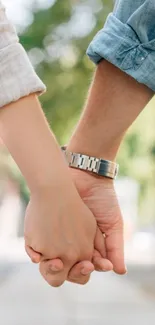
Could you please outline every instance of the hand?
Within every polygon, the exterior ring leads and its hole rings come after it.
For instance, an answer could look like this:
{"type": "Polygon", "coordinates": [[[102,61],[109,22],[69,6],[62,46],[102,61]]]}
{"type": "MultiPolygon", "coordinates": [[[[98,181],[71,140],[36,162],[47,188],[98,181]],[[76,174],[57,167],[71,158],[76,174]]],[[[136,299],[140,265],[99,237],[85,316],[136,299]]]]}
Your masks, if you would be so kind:
{"type": "Polygon", "coordinates": [[[109,261],[113,264],[113,268],[116,273],[121,274],[126,274],[126,269],[124,261],[124,251],[123,228],[123,221],[115,190],[114,187],[113,180],[108,178],[98,177],[92,174],[72,168],[70,171],[72,175],[73,180],[80,195],[83,201],[92,212],[96,219],[98,227],[105,236],[106,250],[107,255],[106,256],[109,261]]]}
{"type": "MultiPolygon", "coordinates": [[[[76,274],[83,268],[82,283],[86,283],[89,279],[89,275],[94,269],[93,265],[91,262],[93,255],[97,257],[99,253],[94,252],[94,239],[96,247],[98,244],[101,248],[101,254],[104,250],[104,243],[102,234],[98,231],[96,231],[96,222],[92,214],[82,201],[79,196],[74,187],[61,189],[63,188],[62,183],[60,188],[55,186],[55,187],[45,190],[40,193],[32,194],[30,202],[26,212],[25,227],[25,246],[28,254],[34,262],[39,263],[40,261],[40,272],[49,284],[56,287],[62,285],[68,277],[69,271],[73,268],[72,277],[72,282],[80,282],[80,280],[76,281],[76,274]],[[72,267],[80,261],[84,261],[77,264],[76,270],[72,267]]],[[[104,264],[108,263],[108,268],[112,268],[111,264],[106,259],[104,264]]]]}

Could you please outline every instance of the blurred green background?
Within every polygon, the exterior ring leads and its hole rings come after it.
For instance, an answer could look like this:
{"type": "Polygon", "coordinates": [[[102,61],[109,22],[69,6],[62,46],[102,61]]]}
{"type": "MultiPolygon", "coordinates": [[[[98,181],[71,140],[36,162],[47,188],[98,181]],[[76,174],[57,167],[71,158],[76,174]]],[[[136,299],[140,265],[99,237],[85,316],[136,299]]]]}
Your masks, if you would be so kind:
{"type": "MultiPolygon", "coordinates": [[[[88,45],[98,30],[101,29],[108,14],[113,8],[113,0],[83,0],[79,1],[73,0],[67,0],[47,1],[45,6],[40,5],[39,2],[34,0],[25,4],[29,19],[23,25],[21,21],[17,25],[20,35],[20,40],[27,52],[38,74],[47,86],[48,91],[40,99],[47,118],[58,140],[61,144],[66,143],[72,132],[75,125],[78,120],[85,101],[94,70],[94,66],[87,57],[85,53],[88,45]]],[[[118,159],[120,163],[120,176],[128,176],[137,180],[140,185],[139,206],[139,219],[141,224],[153,224],[155,219],[155,118],[154,99],[148,106],[130,129],[126,136],[120,151],[118,159]]],[[[28,193],[25,184],[18,171],[14,173],[15,168],[11,169],[21,185],[21,192],[26,201],[28,200],[28,193]]]]}

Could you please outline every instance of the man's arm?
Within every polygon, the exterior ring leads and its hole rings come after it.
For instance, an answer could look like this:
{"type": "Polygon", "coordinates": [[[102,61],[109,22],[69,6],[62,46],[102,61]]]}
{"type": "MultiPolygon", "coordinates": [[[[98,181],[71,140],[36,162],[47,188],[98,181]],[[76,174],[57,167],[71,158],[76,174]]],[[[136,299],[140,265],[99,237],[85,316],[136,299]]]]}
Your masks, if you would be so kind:
{"type": "MultiPolygon", "coordinates": [[[[95,75],[84,111],[80,121],[72,137],[68,146],[68,150],[75,152],[110,160],[115,160],[118,149],[122,139],[127,129],[136,118],[153,95],[153,92],[143,85],[137,82],[129,76],[118,69],[106,61],[102,61],[98,66],[95,75]]],[[[71,168],[71,172],[72,176],[81,197],[93,213],[96,218],[97,223],[100,229],[105,235],[106,249],[107,257],[113,265],[114,271],[119,274],[126,273],[124,258],[123,220],[112,180],[104,177],[97,177],[92,174],[71,168]]]]}
{"type": "Polygon", "coordinates": [[[153,91],[133,79],[111,64],[106,61],[101,61],[98,66],[89,93],[87,103],[80,121],[72,137],[67,150],[83,153],[91,156],[100,157],[105,159],[114,160],[122,139],[126,131],[152,97],[153,95],[153,91]]]}

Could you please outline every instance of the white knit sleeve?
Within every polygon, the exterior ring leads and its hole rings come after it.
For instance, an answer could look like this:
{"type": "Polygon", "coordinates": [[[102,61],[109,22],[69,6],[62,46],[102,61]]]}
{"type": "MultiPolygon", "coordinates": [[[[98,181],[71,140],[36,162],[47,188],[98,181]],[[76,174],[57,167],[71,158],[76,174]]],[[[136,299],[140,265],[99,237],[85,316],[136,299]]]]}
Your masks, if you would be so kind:
{"type": "Polygon", "coordinates": [[[19,40],[17,35],[15,29],[8,19],[5,13],[5,8],[0,0],[0,107],[17,100],[22,97],[26,96],[32,93],[36,93],[40,94],[44,92],[46,88],[35,72],[23,47],[19,44],[19,40]]]}

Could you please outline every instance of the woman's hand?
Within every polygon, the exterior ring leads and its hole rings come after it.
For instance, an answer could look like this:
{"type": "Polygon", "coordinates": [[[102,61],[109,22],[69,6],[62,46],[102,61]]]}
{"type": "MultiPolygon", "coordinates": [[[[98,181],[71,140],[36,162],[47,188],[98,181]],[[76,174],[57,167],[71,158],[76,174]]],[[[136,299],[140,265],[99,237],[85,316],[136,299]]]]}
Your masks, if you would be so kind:
{"type": "Polygon", "coordinates": [[[83,201],[94,215],[96,219],[97,224],[101,232],[105,235],[106,255],[109,261],[113,264],[113,268],[116,273],[121,274],[126,274],[126,269],[124,259],[124,250],[123,227],[123,221],[115,190],[113,181],[110,179],[102,177],[97,177],[89,173],[72,168],[70,171],[72,175],[73,180],[80,195],[83,201]]]}

